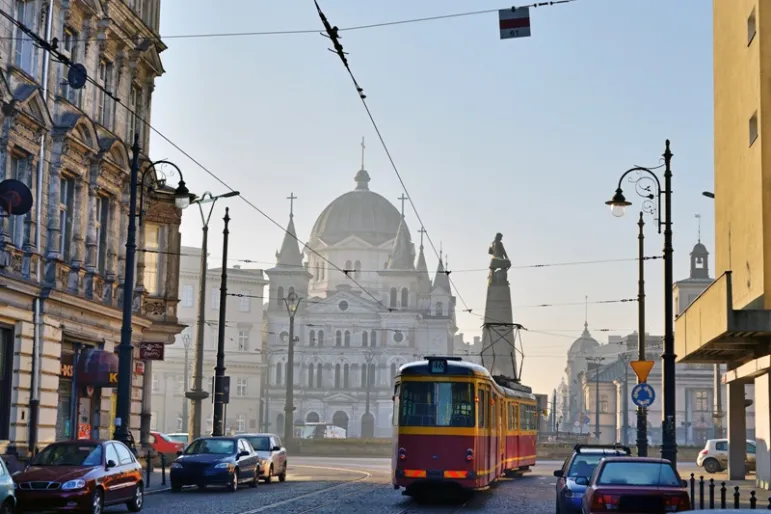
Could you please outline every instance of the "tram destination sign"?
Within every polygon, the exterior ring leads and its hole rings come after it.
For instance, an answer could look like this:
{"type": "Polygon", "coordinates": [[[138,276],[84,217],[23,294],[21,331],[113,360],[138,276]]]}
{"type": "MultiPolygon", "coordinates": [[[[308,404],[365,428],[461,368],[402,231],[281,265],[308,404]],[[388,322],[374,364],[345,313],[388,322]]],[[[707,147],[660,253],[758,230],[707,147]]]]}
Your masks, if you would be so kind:
{"type": "Polygon", "coordinates": [[[440,374],[444,374],[446,371],[447,361],[439,359],[429,360],[430,371],[431,373],[440,374]]]}

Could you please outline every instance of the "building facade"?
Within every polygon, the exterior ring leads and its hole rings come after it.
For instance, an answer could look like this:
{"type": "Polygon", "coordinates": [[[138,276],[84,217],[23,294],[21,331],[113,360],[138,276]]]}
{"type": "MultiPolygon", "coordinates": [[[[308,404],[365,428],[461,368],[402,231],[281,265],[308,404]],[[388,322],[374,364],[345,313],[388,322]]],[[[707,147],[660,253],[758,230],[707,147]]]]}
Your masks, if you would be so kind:
{"type": "MultiPolygon", "coordinates": [[[[3,107],[0,113],[0,178],[20,180],[30,188],[36,203],[27,215],[0,218],[0,287],[5,291],[0,309],[0,382],[0,440],[21,451],[28,445],[33,369],[39,373],[39,444],[74,437],[110,437],[114,418],[116,374],[96,378],[87,368],[94,355],[114,366],[121,327],[128,217],[130,144],[136,131],[144,155],[148,154],[149,135],[141,118],[149,123],[154,80],[164,72],[159,55],[165,48],[158,35],[159,0],[137,2],[76,0],[61,3],[38,0],[1,0],[0,7],[36,33],[44,35],[49,18],[62,52],[86,68],[88,75],[121,102],[90,83],[80,90],[66,85],[68,66],[54,60],[22,31],[8,22],[2,24],[0,86],[3,107]],[[46,64],[50,63],[48,80],[43,80],[46,64]],[[40,318],[33,305],[40,300],[40,318]]],[[[136,283],[133,289],[135,359],[141,342],[170,344],[183,327],[176,320],[180,212],[174,205],[173,195],[163,190],[145,194],[145,210],[137,239],[136,283]]],[[[130,426],[139,441],[140,421],[150,406],[143,399],[144,378],[141,365],[134,368],[130,426]]]]}
{"type": "MultiPolygon", "coordinates": [[[[262,269],[243,269],[239,266],[227,269],[227,284],[229,295],[226,306],[225,351],[226,376],[230,376],[230,401],[226,409],[226,433],[259,431],[262,365],[263,297],[266,282],[262,269]]],[[[187,432],[187,422],[185,415],[189,410],[189,401],[184,396],[184,391],[192,388],[194,348],[196,339],[199,298],[201,248],[182,247],[180,262],[179,280],[180,300],[178,314],[180,322],[188,326],[166,350],[164,361],[155,363],[152,376],[152,428],[164,433],[187,432]],[[188,410],[183,406],[188,402],[188,410]]],[[[207,271],[205,298],[204,364],[203,385],[211,393],[218,342],[220,302],[221,267],[207,271]]],[[[204,404],[205,415],[202,420],[202,433],[211,433],[213,404],[204,404]]]]}
{"type": "Polygon", "coordinates": [[[287,347],[289,340],[289,317],[286,299],[293,292],[300,300],[295,317],[295,357],[294,378],[295,422],[327,422],[346,429],[349,437],[391,437],[393,380],[400,366],[428,354],[452,355],[463,344],[456,342],[455,299],[451,292],[449,278],[440,259],[434,278],[430,278],[422,242],[417,253],[403,215],[385,198],[369,189],[370,175],[362,168],[355,176],[355,189],[337,198],[320,214],[313,227],[304,256],[299,247],[292,215],[274,268],[266,270],[270,283],[267,315],[268,390],[265,420],[273,432],[284,433],[287,347]]]}
{"type": "Polygon", "coordinates": [[[767,3],[757,0],[713,0],[714,149],[714,178],[716,279],[675,321],[675,352],[679,362],[724,365],[723,383],[727,384],[726,404],[729,447],[728,471],[730,480],[743,479],[745,475],[745,458],[748,423],[746,414],[748,385],[754,385],[755,437],[757,448],[756,480],[759,487],[771,489],[771,349],[771,226],[771,210],[768,193],[771,182],[771,138],[762,121],[765,108],[771,105],[771,83],[766,79],[771,70],[771,10],[766,11],[767,3]]]}

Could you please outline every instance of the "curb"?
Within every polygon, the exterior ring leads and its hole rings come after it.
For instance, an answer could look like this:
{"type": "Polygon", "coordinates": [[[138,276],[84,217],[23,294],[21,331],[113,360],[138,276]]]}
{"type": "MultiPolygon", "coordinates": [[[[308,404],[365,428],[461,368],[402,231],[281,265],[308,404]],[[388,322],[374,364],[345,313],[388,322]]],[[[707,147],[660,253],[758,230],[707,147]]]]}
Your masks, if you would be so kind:
{"type": "Polygon", "coordinates": [[[145,496],[157,494],[167,492],[171,490],[171,488],[169,487],[165,487],[158,489],[154,489],[147,491],[143,492],[145,496]]]}

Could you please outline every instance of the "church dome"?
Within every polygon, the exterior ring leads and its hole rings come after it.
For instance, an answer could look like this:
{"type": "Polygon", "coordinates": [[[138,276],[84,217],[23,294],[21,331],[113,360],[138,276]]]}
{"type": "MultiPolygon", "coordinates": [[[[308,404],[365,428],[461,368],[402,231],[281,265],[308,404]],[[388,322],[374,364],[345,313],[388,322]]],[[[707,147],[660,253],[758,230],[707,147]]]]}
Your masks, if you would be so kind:
{"type": "Polygon", "coordinates": [[[356,185],[355,189],[340,196],[330,203],[322,212],[317,219],[311,232],[310,240],[314,242],[317,238],[328,244],[335,244],[351,236],[355,236],[374,246],[378,246],[395,238],[402,218],[400,213],[395,206],[382,196],[369,190],[368,185],[370,178],[366,170],[360,170],[355,177],[356,185]]]}
{"type": "Polygon", "coordinates": [[[592,352],[592,351],[601,345],[592,337],[588,330],[588,324],[585,323],[584,331],[578,339],[574,341],[569,350],[569,355],[578,355],[592,352]]]}

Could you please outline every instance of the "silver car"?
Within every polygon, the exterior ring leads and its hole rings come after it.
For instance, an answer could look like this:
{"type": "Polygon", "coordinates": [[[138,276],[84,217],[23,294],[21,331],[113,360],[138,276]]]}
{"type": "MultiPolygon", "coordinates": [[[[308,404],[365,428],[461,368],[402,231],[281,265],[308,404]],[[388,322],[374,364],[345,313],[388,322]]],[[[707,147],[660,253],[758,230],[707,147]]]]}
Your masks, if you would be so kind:
{"type": "Polygon", "coordinates": [[[281,440],[277,435],[268,433],[259,433],[257,434],[241,434],[240,436],[249,441],[260,458],[260,478],[267,483],[271,482],[273,477],[277,477],[280,482],[286,481],[287,467],[287,454],[286,449],[282,447],[281,440]]]}
{"type": "Polygon", "coordinates": [[[8,468],[2,458],[0,458],[0,514],[12,514],[16,508],[15,485],[8,468]]]}

